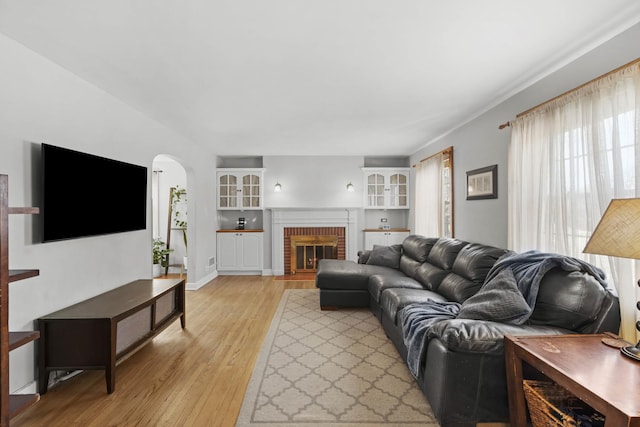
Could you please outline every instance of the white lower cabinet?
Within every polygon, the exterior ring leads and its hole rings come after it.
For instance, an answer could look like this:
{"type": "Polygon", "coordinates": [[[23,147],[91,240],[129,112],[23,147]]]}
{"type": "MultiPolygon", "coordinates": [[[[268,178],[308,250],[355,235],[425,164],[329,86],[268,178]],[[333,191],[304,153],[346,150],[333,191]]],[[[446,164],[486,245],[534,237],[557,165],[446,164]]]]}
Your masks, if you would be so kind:
{"type": "Polygon", "coordinates": [[[408,231],[370,230],[365,230],[365,249],[368,250],[372,249],[374,245],[389,246],[397,244],[401,244],[405,238],[409,236],[410,232],[408,231]]]}
{"type": "Polygon", "coordinates": [[[252,232],[234,231],[232,232],[217,232],[217,270],[220,272],[248,272],[261,273],[263,268],[263,232],[252,232]]]}

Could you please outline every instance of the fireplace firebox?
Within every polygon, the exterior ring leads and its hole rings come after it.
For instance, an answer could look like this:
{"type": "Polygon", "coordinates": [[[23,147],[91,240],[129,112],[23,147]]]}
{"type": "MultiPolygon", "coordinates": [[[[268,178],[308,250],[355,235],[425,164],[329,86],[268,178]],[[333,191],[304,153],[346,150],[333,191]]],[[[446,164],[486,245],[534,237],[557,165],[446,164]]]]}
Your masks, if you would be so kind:
{"type": "Polygon", "coordinates": [[[337,259],[338,253],[338,236],[333,235],[323,235],[319,236],[290,236],[291,246],[291,274],[316,272],[318,261],[322,259],[337,259]]]}

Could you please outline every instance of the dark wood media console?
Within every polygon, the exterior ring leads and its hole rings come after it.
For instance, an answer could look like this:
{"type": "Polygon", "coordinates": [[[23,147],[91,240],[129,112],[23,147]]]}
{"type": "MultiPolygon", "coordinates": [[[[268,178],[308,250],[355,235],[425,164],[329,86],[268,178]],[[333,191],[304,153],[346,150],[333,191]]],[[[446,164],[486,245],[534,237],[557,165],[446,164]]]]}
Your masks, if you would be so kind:
{"type": "Polygon", "coordinates": [[[117,364],[149,341],[174,321],[180,318],[181,327],[185,329],[185,283],[183,279],[143,279],[132,282],[38,319],[38,325],[40,333],[38,362],[39,368],[39,393],[43,394],[47,392],[51,370],[104,369],[108,393],[115,391],[115,368],[117,364]]]}

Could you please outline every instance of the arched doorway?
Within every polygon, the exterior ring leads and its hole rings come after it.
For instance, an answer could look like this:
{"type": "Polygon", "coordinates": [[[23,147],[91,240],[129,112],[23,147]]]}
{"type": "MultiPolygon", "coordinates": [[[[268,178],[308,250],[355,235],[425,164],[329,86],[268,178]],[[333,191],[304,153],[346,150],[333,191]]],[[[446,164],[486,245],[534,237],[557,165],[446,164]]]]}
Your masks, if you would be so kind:
{"type": "Polygon", "coordinates": [[[186,262],[187,252],[186,227],[181,226],[186,224],[186,204],[187,174],[185,168],[172,157],[165,155],[159,155],[154,158],[152,165],[152,230],[154,242],[159,242],[170,250],[169,255],[168,268],[154,265],[154,275],[175,274],[183,274],[187,268],[186,262]],[[176,201],[175,194],[179,191],[181,195],[176,201]],[[172,189],[174,195],[173,204],[171,199],[172,189]],[[175,206],[177,201],[180,206],[175,206]],[[169,216],[171,210],[171,219],[169,216]]]}

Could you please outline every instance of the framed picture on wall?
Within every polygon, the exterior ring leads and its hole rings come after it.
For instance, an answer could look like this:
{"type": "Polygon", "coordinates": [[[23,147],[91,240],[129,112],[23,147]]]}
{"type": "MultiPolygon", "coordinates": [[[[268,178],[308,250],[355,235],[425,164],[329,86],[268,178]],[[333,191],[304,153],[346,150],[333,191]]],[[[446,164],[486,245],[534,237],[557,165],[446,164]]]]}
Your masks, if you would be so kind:
{"type": "Polygon", "coordinates": [[[497,164],[495,165],[489,166],[469,171],[467,171],[467,200],[490,199],[497,198],[497,164]]]}

